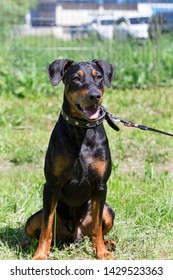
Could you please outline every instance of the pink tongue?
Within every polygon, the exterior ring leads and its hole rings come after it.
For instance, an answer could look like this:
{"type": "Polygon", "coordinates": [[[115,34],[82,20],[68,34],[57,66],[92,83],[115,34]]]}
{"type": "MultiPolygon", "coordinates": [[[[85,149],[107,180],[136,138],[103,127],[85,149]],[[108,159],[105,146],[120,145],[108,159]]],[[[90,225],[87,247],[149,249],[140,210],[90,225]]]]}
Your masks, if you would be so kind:
{"type": "Polygon", "coordinates": [[[100,112],[99,108],[95,108],[94,106],[89,106],[91,107],[86,107],[85,109],[85,113],[88,118],[91,119],[97,119],[99,116],[99,110],[100,112]]]}

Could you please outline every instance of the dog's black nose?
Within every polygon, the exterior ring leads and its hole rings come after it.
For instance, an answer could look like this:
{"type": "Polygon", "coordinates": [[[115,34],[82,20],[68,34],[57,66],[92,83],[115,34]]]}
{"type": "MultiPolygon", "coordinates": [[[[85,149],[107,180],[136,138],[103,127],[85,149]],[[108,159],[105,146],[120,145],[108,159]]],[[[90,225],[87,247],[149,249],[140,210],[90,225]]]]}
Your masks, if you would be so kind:
{"type": "Polygon", "coordinates": [[[96,91],[90,91],[88,94],[88,98],[90,102],[99,102],[101,96],[100,92],[96,91]]]}

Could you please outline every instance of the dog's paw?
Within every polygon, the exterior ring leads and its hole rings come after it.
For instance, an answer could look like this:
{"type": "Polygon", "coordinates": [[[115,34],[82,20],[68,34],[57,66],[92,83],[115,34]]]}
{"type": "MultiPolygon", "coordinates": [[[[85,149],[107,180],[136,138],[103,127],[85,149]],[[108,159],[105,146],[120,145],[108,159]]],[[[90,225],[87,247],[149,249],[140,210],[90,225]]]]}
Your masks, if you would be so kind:
{"type": "Polygon", "coordinates": [[[47,260],[47,255],[41,252],[36,252],[33,257],[32,260],[47,260]]]}
{"type": "Polygon", "coordinates": [[[97,252],[97,254],[96,254],[98,259],[103,260],[112,260],[116,258],[116,257],[111,254],[108,250],[103,250],[105,251],[97,252]]]}
{"type": "Polygon", "coordinates": [[[104,240],[104,243],[109,252],[114,252],[116,249],[116,243],[112,240],[104,240]]]}

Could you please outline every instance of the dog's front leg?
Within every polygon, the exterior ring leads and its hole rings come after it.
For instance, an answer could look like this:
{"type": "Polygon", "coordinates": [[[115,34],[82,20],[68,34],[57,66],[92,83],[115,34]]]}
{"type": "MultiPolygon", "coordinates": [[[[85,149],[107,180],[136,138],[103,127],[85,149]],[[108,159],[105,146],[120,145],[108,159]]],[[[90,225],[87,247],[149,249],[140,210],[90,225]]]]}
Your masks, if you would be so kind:
{"type": "Polygon", "coordinates": [[[106,195],[106,185],[100,185],[99,190],[92,195],[91,202],[92,223],[92,230],[91,235],[93,246],[93,248],[97,258],[102,259],[108,259],[112,258],[111,254],[110,254],[105,245],[103,240],[102,223],[102,217],[103,209],[105,201],[106,195]]]}
{"type": "Polygon", "coordinates": [[[47,259],[47,256],[50,251],[50,248],[52,240],[52,234],[53,236],[52,230],[53,226],[53,222],[55,211],[57,204],[57,200],[54,193],[52,193],[50,188],[49,188],[48,184],[45,184],[43,194],[43,215],[41,233],[38,247],[34,255],[33,260],[43,260],[47,259]]]}

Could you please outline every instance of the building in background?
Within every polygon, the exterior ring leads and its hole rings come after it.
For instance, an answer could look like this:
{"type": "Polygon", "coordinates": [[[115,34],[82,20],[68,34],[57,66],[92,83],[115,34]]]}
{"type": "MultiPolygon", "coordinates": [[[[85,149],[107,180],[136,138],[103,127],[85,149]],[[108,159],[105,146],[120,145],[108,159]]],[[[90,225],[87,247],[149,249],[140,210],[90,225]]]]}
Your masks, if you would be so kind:
{"type": "Polygon", "coordinates": [[[38,0],[38,3],[35,8],[31,10],[31,22],[32,26],[55,26],[56,24],[56,12],[57,0],[38,0]]]}
{"type": "MultiPolygon", "coordinates": [[[[112,35],[108,36],[109,32],[101,31],[107,27],[103,26],[97,26],[93,28],[93,24],[91,27],[91,23],[98,21],[98,18],[104,18],[104,22],[113,21],[123,17],[129,18],[132,17],[147,17],[149,18],[154,14],[161,11],[173,11],[173,0],[167,0],[163,1],[159,0],[88,0],[37,0],[37,4],[35,8],[30,11],[30,18],[28,12],[26,19],[26,23],[30,21],[31,24],[25,24],[25,29],[22,31],[24,35],[34,35],[39,36],[52,34],[54,36],[64,39],[70,39],[75,34],[82,34],[91,29],[93,29],[111,38],[112,35]]],[[[111,31],[110,34],[112,34],[112,26],[110,26],[111,31]]]]}
{"type": "Polygon", "coordinates": [[[173,10],[173,0],[156,0],[152,1],[148,0],[39,0],[36,8],[31,11],[31,20],[32,26],[79,26],[86,23],[90,22],[98,16],[109,16],[117,18],[120,16],[132,16],[134,12],[144,16],[151,16],[153,12],[162,9],[168,9],[173,10]]]}

